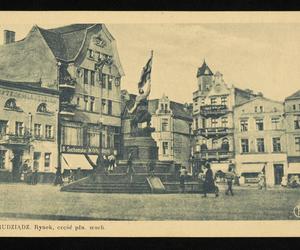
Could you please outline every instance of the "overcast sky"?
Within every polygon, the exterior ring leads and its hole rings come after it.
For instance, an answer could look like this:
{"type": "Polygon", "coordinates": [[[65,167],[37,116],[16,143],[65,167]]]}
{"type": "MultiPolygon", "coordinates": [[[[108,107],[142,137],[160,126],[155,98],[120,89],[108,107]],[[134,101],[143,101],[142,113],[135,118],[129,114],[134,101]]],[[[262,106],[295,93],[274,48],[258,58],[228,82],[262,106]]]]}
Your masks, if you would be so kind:
{"type": "MultiPolygon", "coordinates": [[[[192,92],[197,89],[196,78],[197,68],[202,64],[204,57],[213,72],[219,71],[223,74],[225,82],[241,88],[247,88],[263,92],[265,96],[280,101],[300,89],[300,24],[235,24],[225,23],[223,24],[106,24],[109,30],[117,41],[117,45],[121,61],[125,72],[125,76],[122,81],[122,88],[127,88],[130,92],[137,93],[137,84],[141,70],[150,56],[150,50],[154,49],[154,57],[152,75],[152,88],[151,99],[160,97],[165,93],[172,100],[183,102],[192,102],[192,92]]],[[[22,39],[34,24],[20,24],[11,25],[1,24],[0,38],[3,42],[3,29],[10,29],[16,31],[17,40],[22,39]]],[[[51,28],[60,25],[66,25],[69,23],[60,23],[53,25],[41,23],[36,24],[44,28],[51,28]]]]}

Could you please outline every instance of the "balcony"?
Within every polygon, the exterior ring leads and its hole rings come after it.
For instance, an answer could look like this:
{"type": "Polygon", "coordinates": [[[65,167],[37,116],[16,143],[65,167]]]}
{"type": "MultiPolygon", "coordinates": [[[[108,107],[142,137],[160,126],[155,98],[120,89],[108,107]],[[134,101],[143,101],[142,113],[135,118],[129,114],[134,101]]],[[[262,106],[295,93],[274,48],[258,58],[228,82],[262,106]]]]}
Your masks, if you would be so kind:
{"type": "Polygon", "coordinates": [[[63,90],[64,89],[75,89],[76,81],[76,80],[70,77],[65,77],[61,79],[60,78],[59,84],[59,88],[63,90]]]}
{"type": "Polygon", "coordinates": [[[0,135],[0,145],[7,145],[22,146],[26,146],[30,143],[31,139],[31,135],[27,134],[22,135],[10,134],[3,134],[5,135],[0,135]]]}
{"type": "Polygon", "coordinates": [[[197,135],[204,136],[202,137],[209,138],[222,137],[233,133],[233,129],[232,128],[220,127],[213,127],[209,128],[201,128],[197,130],[194,131],[194,134],[197,135]]]}
{"type": "Polygon", "coordinates": [[[75,111],[77,106],[78,105],[67,102],[61,102],[60,107],[60,115],[64,115],[73,116],[75,115],[75,111]]]}
{"type": "Polygon", "coordinates": [[[225,105],[205,105],[200,107],[200,114],[205,117],[216,117],[224,115],[228,113],[229,111],[227,106],[225,105]]]}
{"type": "Polygon", "coordinates": [[[232,156],[234,156],[232,151],[230,151],[222,149],[208,149],[204,150],[200,150],[202,151],[200,152],[195,153],[195,158],[197,158],[203,160],[209,161],[214,160],[224,160],[229,159],[234,157],[232,156]]]}

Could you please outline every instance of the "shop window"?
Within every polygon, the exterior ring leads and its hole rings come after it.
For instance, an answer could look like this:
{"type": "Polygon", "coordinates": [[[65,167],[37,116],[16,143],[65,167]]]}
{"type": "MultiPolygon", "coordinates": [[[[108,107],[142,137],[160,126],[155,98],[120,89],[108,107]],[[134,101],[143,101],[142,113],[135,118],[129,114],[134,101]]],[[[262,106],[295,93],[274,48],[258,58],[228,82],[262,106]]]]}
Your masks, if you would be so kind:
{"type": "Polygon", "coordinates": [[[247,139],[241,139],[241,145],[242,153],[248,153],[249,151],[249,140],[247,139]]]}
{"type": "Polygon", "coordinates": [[[45,153],[44,158],[44,165],[45,169],[46,169],[50,168],[51,162],[51,153],[45,153]]]}
{"type": "Polygon", "coordinates": [[[264,126],[263,119],[256,119],[256,129],[259,131],[263,131],[264,130],[264,126]]]}
{"type": "Polygon", "coordinates": [[[273,150],[273,152],[281,152],[281,147],[280,138],[278,137],[274,138],[272,138],[273,150]]]}
{"type": "Polygon", "coordinates": [[[23,136],[24,134],[24,123],[22,122],[16,122],[15,125],[15,135],[19,136],[23,136]]]}
{"type": "Polygon", "coordinates": [[[38,170],[40,166],[40,162],[41,154],[40,152],[34,152],[33,159],[33,168],[34,170],[38,170]]]}
{"type": "Polygon", "coordinates": [[[53,129],[51,125],[46,125],[45,128],[45,137],[49,139],[53,138],[53,129]]]}
{"type": "Polygon", "coordinates": [[[39,104],[39,105],[37,109],[37,112],[45,113],[48,112],[47,108],[47,104],[46,103],[43,103],[39,104]]]}
{"type": "Polygon", "coordinates": [[[36,138],[40,138],[42,135],[41,128],[42,128],[41,124],[34,124],[34,135],[36,138]]]}
{"type": "Polygon", "coordinates": [[[265,152],[264,139],[262,138],[258,138],[257,140],[256,138],[257,146],[257,152],[265,152]]]}

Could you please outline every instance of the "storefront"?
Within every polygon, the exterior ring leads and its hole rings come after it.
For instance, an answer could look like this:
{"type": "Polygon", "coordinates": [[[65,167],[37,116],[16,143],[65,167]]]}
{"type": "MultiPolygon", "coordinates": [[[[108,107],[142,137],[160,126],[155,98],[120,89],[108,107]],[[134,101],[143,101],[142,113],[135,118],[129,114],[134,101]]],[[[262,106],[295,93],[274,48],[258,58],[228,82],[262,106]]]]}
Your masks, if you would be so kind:
{"type": "Polygon", "coordinates": [[[259,182],[259,174],[264,171],[265,165],[265,163],[246,163],[241,165],[239,170],[240,180],[240,184],[255,184],[259,182]]]}

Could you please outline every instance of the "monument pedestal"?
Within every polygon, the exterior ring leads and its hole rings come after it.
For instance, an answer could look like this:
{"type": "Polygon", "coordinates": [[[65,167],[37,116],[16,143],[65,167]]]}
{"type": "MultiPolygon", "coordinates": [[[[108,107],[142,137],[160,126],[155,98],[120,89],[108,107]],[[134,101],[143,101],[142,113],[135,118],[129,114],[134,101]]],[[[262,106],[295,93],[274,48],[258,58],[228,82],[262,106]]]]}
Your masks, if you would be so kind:
{"type": "Polygon", "coordinates": [[[155,141],[152,137],[137,137],[129,136],[131,137],[124,138],[124,159],[128,159],[130,152],[134,153],[133,154],[133,159],[146,160],[157,160],[158,158],[158,149],[157,145],[155,141]]]}

